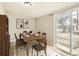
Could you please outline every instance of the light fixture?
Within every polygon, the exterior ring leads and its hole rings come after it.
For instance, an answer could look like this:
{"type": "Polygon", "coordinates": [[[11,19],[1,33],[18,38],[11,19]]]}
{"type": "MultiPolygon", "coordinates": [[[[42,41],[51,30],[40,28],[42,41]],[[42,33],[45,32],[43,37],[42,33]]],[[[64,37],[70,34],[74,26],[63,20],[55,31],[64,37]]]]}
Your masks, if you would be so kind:
{"type": "Polygon", "coordinates": [[[24,5],[26,6],[30,6],[33,5],[29,2],[24,2],[24,5]]]}

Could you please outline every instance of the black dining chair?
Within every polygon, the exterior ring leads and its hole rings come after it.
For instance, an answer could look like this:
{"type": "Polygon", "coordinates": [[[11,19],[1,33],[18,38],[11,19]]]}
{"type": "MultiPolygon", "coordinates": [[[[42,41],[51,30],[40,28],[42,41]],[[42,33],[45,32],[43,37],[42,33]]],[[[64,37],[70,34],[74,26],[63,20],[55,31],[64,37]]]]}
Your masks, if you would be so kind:
{"type": "Polygon", "coordinates": [[[27,44],[27,43],[24,42],[23,39],[19,38],[18,40],[16,33],[14,33],[14,34],[16,41],[15,46],[17,55],[18,53],[18,48],[20,48],[22,46],[25,48],[27,44]]]}
{"type": "MultiPolygon", "coordinates": [[[[38,52],[44,50],[45,54],[46,55],[47,55],[46,50],[47,46],[47,42],[46,38],[43,39],[38,41],[38,43],[33,45],[32,48],[32,56],[33,54],[33,49],[36,50],[37,54],[38,57],[38,52]]],[[[45,36],[46,36],[46,33],[41,34],[45,36]]]]}

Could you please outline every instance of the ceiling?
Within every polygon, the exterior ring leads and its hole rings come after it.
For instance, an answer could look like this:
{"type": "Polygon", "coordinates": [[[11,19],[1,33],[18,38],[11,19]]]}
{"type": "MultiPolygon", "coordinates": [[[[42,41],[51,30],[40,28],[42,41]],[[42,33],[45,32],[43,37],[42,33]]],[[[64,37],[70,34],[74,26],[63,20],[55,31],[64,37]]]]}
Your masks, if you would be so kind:
{"type": "Polygon", "coordinates": [[[31,2],[32,4],[32,6],[28,7],[24,6],[23,2],[2,2],[3,6],[6,11],[6,12],[10,13],[17,14],[25,15],[31,17],[39,17],[49,14],[57,12],[59,10],[63,10],[69,8],[75,7],[79,5],[79,3],[75,2],[31,2]]]}

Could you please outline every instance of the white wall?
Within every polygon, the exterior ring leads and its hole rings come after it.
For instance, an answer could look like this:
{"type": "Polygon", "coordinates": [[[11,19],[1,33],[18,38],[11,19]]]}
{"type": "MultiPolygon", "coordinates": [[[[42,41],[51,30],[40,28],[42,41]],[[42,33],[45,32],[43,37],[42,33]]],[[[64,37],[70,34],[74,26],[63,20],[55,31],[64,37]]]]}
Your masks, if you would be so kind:
{"type": "Polygon", "coordinates": [[[37,23],[36,27],[36,31],[45,32],[47,34],[47,38],[48,44],[53,45],[54,43],[54,24],[53,15],[49,16],[45,16],[40,18],[36,20],[36,25],[37,23]]]}
{"type": "Polygon", "coordinates": [[[1,3],[0,4],[0,15],[4,15],[5,13],[5,11],[1,3]]]}
{"type": "Polygon", "coordinates": [[[25,30],[27,31],[32,30],[34,33],[35,31],[35,20],[33,18],[29,17],[28,16],[29,20],[29,28],[28,29],[16,29],[16,18],[25,18],[26,20],[27,16],[19,15],[18,15],[7,13],[7,14],[9,21],[9,29],[10,39],[11,41],[15,41],[14,33],[20,33],[24,31],[25,30]]]}

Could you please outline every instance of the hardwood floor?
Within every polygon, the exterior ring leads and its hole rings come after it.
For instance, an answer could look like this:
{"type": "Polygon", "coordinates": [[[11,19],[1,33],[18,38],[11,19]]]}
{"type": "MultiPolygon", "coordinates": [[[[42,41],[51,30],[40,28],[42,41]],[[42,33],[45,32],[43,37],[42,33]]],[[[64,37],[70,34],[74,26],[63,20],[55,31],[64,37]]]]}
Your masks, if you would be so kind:
{"type": "MultiPolygon", "coordinates": [[[[10,49],[10,56],[27,56],[26,48],[22,47],[21,47],[17,50],[19,51],[17,55],[16,52],[15,47],[15,43],[13,42],[11,42],[10,49]]],[[[62,56],[53,50],[55,49],[51,46],[47,45],[47,56],[62,56]]],[[[40,51],[42,52],[39,52],[39,56],[45,56],[45,55],[44,51],[40,51]]],[[[30,46],[30,49],[29,56],[32,56],[32,50],[30,46]]],[[[37,56],[37,55],[36,51],[33,51],[34,55],[33,53],[33,56],[37,56]]]]}

